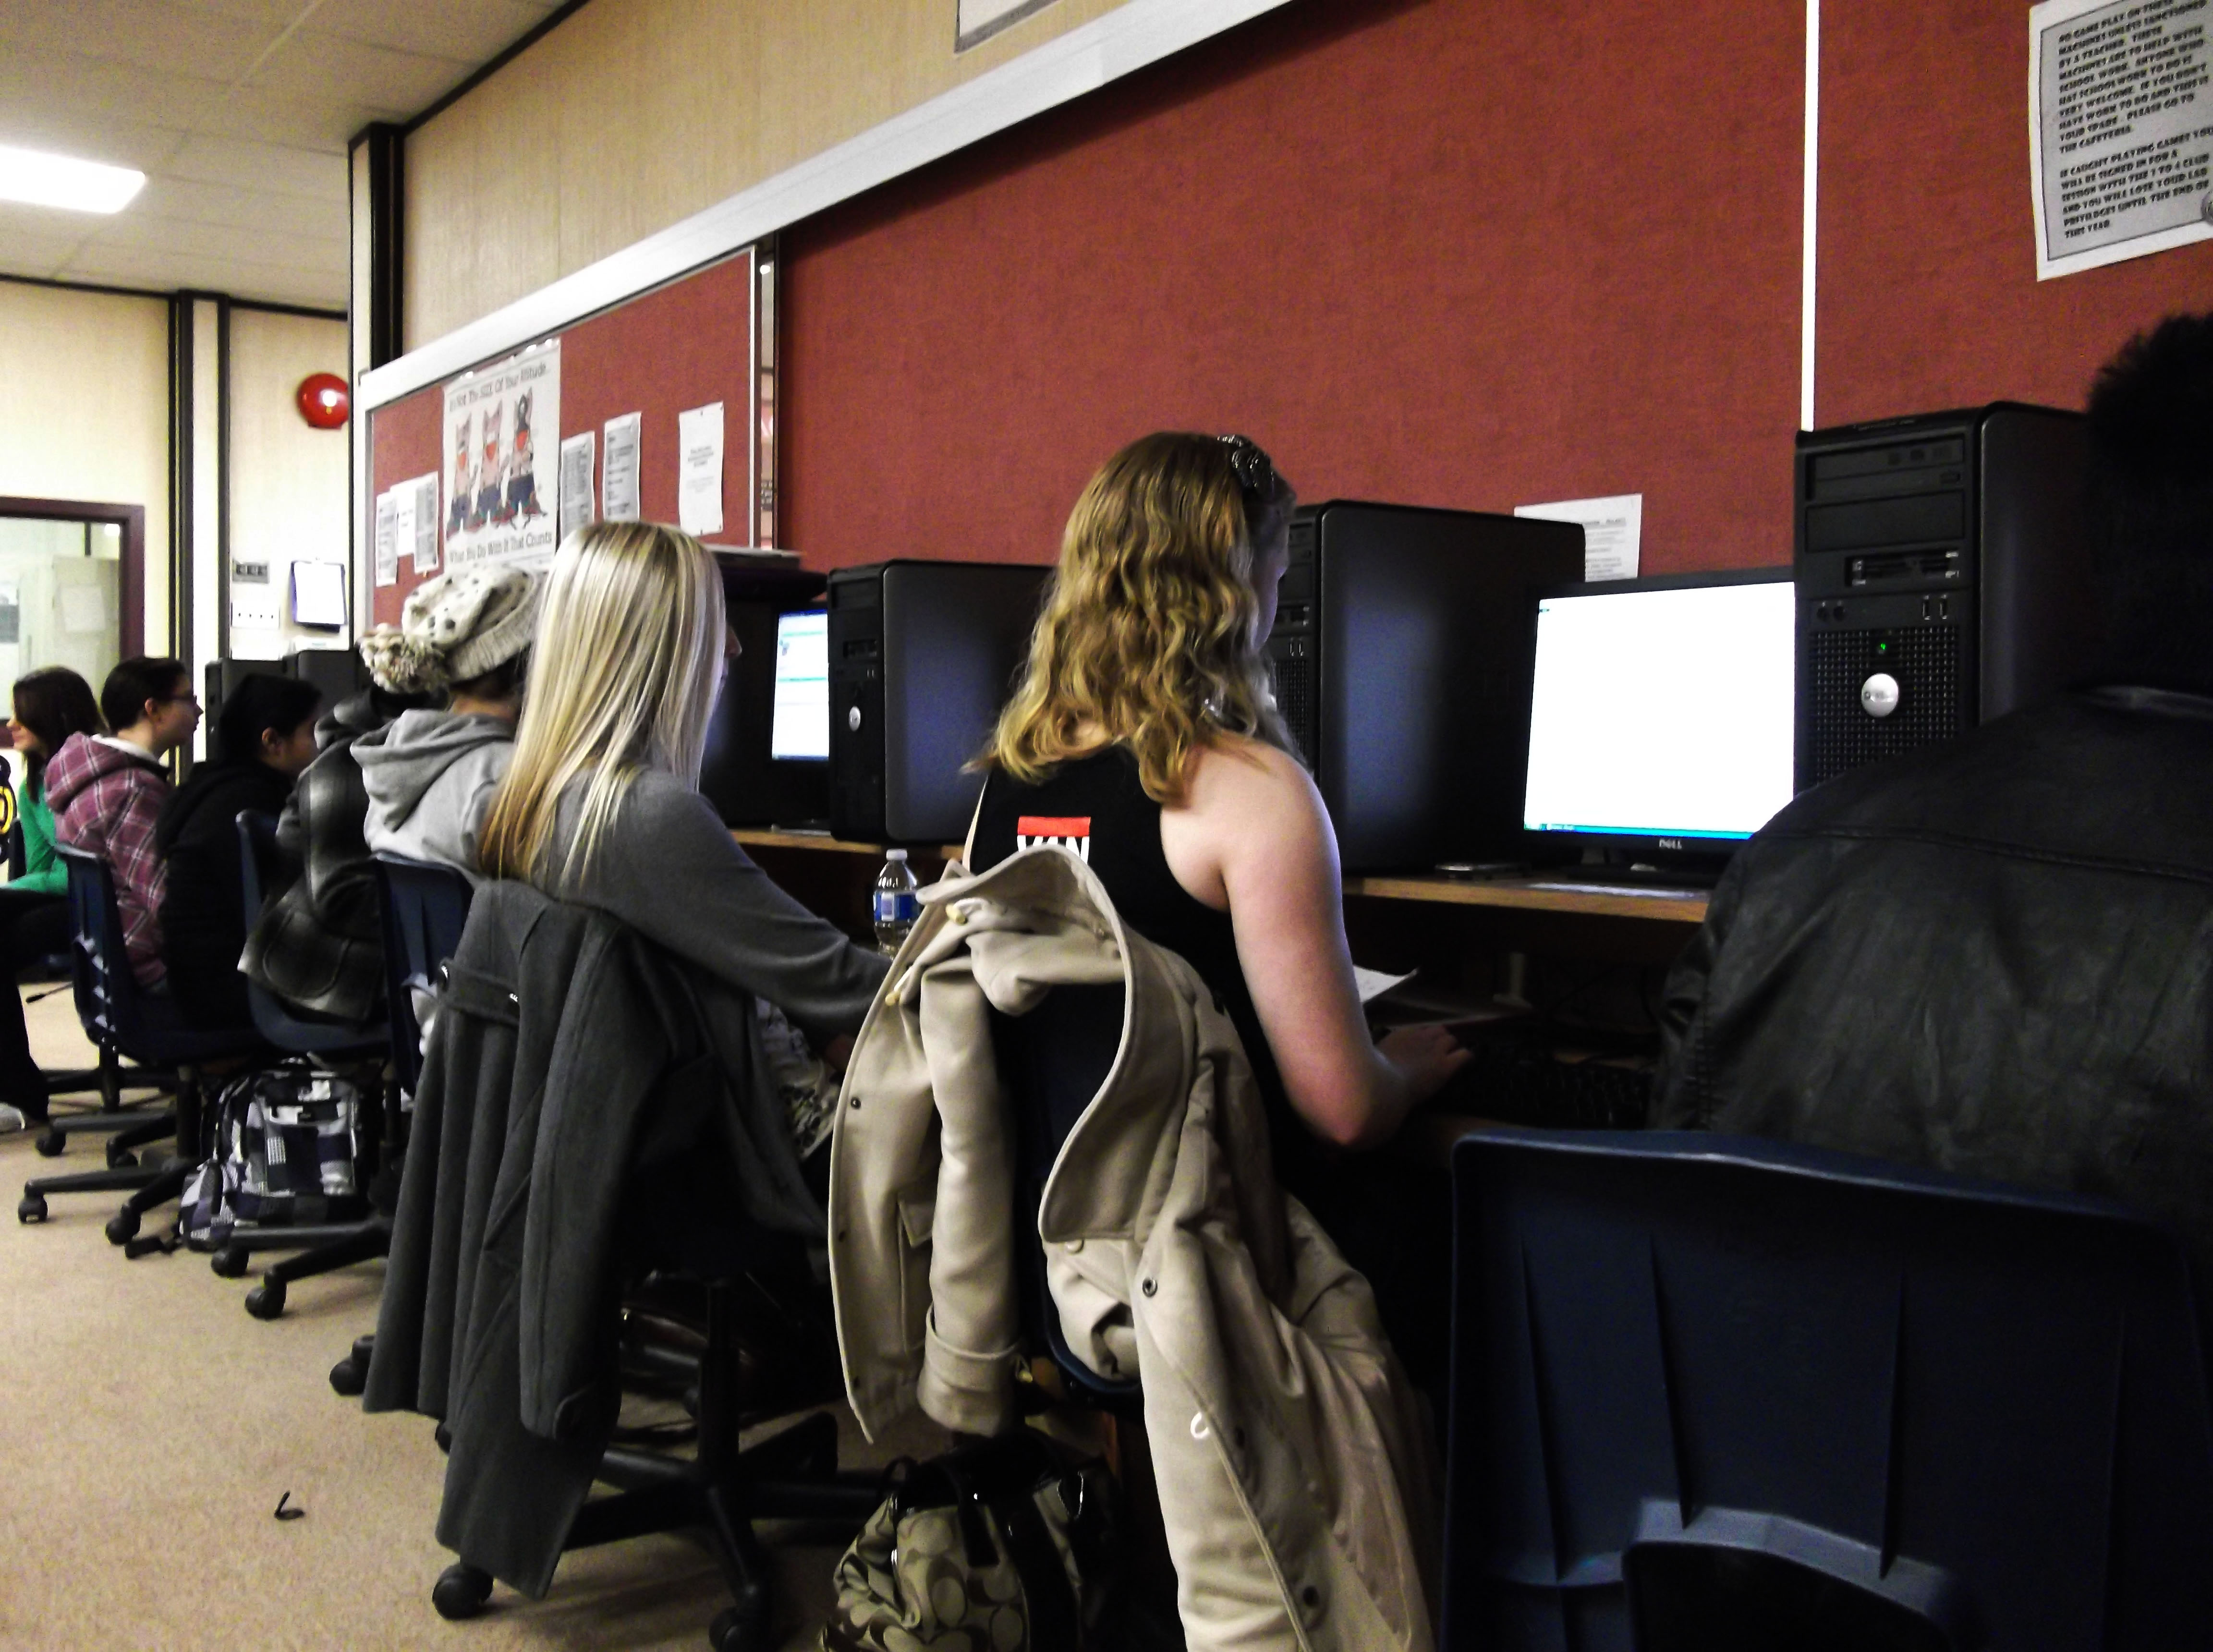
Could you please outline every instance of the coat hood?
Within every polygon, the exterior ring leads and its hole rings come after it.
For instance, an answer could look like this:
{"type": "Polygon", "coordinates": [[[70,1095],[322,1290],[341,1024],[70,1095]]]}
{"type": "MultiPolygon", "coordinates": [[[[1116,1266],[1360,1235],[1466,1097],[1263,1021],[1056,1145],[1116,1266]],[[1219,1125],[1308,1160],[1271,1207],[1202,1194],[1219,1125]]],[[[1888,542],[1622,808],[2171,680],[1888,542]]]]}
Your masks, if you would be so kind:
{"type": "Polygon", "coordinates": [[[153,758],[118,747],[105,740],[79,734],[68,738],[45,766],[44,781],[48,806],[59,815],[79,794],[104,777],[134,766],[168,779],[167,771],[153,758]]]}
{"type": "Polygon", "coordinates": [[[406,710],[391,722],[359,737],[351,747],[368,796],[387,820],[395,826],[408,820],[434,783],[458,761],[490,746],[512,746],[515,726],[497,717],[417,709],[406,710]]]}

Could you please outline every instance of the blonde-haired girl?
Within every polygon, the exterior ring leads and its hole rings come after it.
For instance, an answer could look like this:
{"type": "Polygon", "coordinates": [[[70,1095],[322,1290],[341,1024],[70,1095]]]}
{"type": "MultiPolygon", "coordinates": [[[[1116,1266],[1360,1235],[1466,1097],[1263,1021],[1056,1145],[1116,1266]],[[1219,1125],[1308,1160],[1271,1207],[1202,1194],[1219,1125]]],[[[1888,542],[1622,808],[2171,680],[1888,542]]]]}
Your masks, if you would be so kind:
{"type": "Polygon", "coordinates": [[[542,584],[531,690],[516,734],[515,753],[482,830],[479,856],[489,875],[525,880],[557,898],[600,908],[666,949],[783,1013],[819,1041],[857,1031],[888,964],[781,891],[747,856],[697,788],[710,717],[722,686],[730,643],[720,576],[710,553],[691,536],[657,523],[594,522],[563,545],[542,584]]]}
{"type": "MultiPolygon", "coordinates": [[[[1189,960],[1236,1020],[1263,1088],[1323,1141],[1349,1147],[1381,1142],[1466,1058],[1437,1029],[1401,1031],[1376,1045],[1367,1033],[1344,931],[1334,833],[1318,790],[1294,756],[1269,687],[1261,647],[1272,627],[1295,496],[1261,448],[1246,438],[1167,432],[1140,438],[1107,460],[1085,488],[1070,516],[1025,673],[983,759],[990,771],[968,848],[972,870],[993,864],[1030,840],[1075,836],[1126,923],[1189,960]]],[[[1295,1192],[1300,1155],[1277,1149],[1295,1192]]]]}

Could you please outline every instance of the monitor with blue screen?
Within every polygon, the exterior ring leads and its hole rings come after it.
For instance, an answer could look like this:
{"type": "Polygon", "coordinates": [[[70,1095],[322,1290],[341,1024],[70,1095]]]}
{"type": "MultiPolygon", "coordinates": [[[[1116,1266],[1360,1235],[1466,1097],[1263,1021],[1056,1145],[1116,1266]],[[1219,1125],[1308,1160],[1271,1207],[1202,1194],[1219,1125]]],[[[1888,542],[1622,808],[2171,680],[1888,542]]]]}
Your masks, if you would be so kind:
{"type": "Polygon", "coordinates": [[[1523,826],[1555,841],[1723,854],[1757,831],[1793,796],[1795,593],[1789,568],[1587,584],[1539,595],[1523,826]]]}
{"type": "Polygon", "coordinates": [[[770,753],[772,759],[827,762],[830,753],[827,611],[814,609],[783,614],[777,619],[770,753]]]}

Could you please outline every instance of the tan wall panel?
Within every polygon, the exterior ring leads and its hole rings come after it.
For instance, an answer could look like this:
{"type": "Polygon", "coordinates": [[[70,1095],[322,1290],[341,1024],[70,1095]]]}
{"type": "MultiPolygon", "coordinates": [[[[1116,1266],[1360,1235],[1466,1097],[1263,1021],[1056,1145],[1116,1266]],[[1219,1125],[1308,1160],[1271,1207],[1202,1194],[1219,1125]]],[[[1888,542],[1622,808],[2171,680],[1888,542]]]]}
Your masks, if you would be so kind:
{"type": "MultiPolygon", "coordinates": [[[[348,341],[345,322],[235,309],[231,319],[230,436],[231,442],[231,558],[270,564],[270,592],[285,616],[280,637],[286,644],[334,640],[328,632],[301,631],[290,623],[286,569],[296,560],[346,562],[349,553],[349,448],[346,430],[314,430],[300,417],[296,402],[296,386],[312,372],[344,372],[348,341]]],[[[234,631],[232,652],[239,655],[247,634],[234,631]]]]}
{"type": "Polygon", "coordinates": [[[594,0],[509,65],[409,137],[405,155],[405,342],[412,350],[864,131],[1110,10],[1123,0],[1063,0],[962,55],[954,55],[955,0],[594,0]]]}
{"type": "Polygon", "coordinates": [[[168,307],[162,301],[45,288],[0,281],[0,495],[139,504],[146,509],[144,636],[149,648],[162,647],[168,632],[168,307]]]}

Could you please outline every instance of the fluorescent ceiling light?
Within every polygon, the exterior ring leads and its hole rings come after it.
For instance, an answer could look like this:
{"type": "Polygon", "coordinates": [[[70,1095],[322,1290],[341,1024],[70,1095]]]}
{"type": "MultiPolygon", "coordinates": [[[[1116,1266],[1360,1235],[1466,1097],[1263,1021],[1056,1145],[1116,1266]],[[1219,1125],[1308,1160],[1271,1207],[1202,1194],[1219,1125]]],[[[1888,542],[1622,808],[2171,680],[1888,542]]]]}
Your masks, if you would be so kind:
{"type": "Polygon", "coordinates": [[[114,214],[129,203],[144,185],[145,174],[137,170],[0,144],[0,200],[102,214],[114,214]]]}

